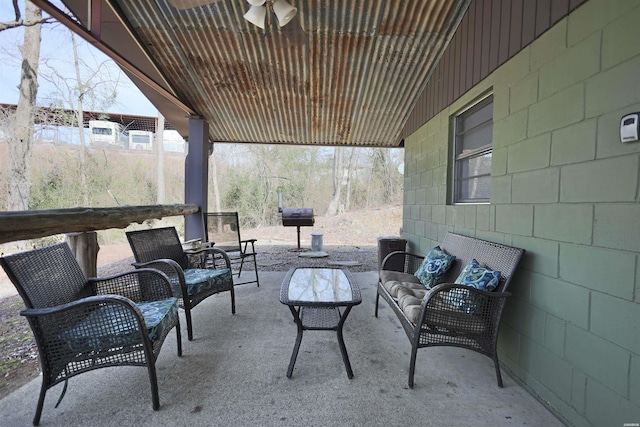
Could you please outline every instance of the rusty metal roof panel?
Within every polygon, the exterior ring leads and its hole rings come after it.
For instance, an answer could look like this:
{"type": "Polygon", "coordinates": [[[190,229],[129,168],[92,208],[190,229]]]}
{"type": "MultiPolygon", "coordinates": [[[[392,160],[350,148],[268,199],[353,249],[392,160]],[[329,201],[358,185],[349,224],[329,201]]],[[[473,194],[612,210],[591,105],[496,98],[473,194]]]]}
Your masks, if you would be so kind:
{"type": "Polygon", "coordinates": [[[223,0],[188,9],[174,9],[167,0],[114,0],[115,9],[153,61],[177,97],[208,121],[211,141],[368,146],[393,147],[400,142],[402,129],[424,87],[431,72],[467,7],[470,0],[403,0],[383,2],[366,0],[289,0],[299,10],[294,21],[279,29],[272,14],[266,31],[254,26],[242,18],[250,6],[245,0],[223,0]]]}

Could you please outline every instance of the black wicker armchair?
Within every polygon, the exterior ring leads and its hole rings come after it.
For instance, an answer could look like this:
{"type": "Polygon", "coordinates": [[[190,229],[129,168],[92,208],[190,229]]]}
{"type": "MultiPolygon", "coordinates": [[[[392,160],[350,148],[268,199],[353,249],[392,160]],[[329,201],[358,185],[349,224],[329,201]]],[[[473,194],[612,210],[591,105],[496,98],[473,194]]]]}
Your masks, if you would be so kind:
{"type": "Polygon", "coordinates": [[[424,257],[403,251],[393,252],[386,256],[380,269],[375,306],[375,316],[378,317],[379,298],[383,298],[393,310],[404,329],[412,347],[408,383],[409,387],[413,387],[417,349],[434,346],[455,346],[471,350],[490,357],[494,363],[498,386],[503,387],[497,351],[498,332],[504,306],[510,294],[507,290],[524,253],[523,249],[498,244],[453,233],[447,233],[440,247],[448,254],[457,256],[455,260],[438,284],[427,290],[414,275],[422,263],[424,257]],[[485,291],[454,283],[459,274],[473,258],[490,270],[502,272],[499,281],[494,291],[485,291]],[[464,301],[471,301],[470,305],[460,304],[464,301]]]}
{"type": "Polygon", "coordinates": [[[167,274],[172,282],[175,296],[179,299],[179,306],[184,309],[187,326],[188,340],[193,340],[193,332],[191,310],[209,296],[226,291],[230,292],[232,314],[235,314],[235,297],[230,260],[224,250],[213,247],[208,247],[195,251],[185,252],[175,227],[160,228],[126,232],[126,234],[136,261],[133,265],[138,268],[150,268],[157,269],[167,274]]]}
{"type": "Polygon", "coordinates": [[[47,390],[61,382],[65,383],[58,405],[66,392],[69,378],[94,369],[122,365],[147,367],[151,388],[153,410],[160,409],[155,363],[165,338],[172,328],[176,327],[178,356],[182,355],[177,299],[173,295],[168,277],[157,270],[141,269],[106,278],[86,278],[67,244],[62,243],[0,258],[0,263],[20,294],[26,307],[21,313],[29,322],[37,343],[42,371],[42,384],[33,425],[39,424],[47,390]]]}

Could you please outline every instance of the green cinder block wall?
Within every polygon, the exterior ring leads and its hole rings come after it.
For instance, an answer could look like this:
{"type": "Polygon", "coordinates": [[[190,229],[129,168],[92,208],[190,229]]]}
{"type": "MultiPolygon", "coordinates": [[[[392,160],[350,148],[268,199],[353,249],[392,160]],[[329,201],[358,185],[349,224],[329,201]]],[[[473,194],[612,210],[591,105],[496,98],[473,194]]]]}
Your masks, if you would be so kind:
{"type": "Polygon", "coordinates": [[[450,231],[524,248],[527,252],[511,288],[513,295],[508,302],[501,327],[499,346],[502,367],[568,425],[611,426],[640,422],[640,142],[621,144],[619,133],[621,116],[640,110],[640,2],[633,0],[589,0],[405,140],[405,176],[402,238],[407,238],[409,250],[425,254],[450,231]],[[478,205],[450,205],[452,117],[490,91],[494,97],[494,116],[491,203],[478,205]]]}

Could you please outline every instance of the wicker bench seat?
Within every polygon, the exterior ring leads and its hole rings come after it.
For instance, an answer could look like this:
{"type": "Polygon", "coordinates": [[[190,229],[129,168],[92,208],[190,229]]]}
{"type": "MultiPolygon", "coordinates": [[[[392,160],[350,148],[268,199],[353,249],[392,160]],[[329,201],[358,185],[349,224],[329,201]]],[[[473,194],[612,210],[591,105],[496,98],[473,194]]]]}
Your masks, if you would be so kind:
{"type": "Polygon", "coordinates": [[[503,386],[497,353],[497,339],[500,320],[506,299],[510,294],[506,290],[525,250],[448,232],[439,248],[447,254],[455,257],[450,266],[443,274],[441,278],[428,289],[416,275],[426,257],[402,251],[391,253],[385,257],[380,268],[375,307],[375,316],[377,317],[380,296],[387,302],[402,325],[412,346],[408,384],[413,388],[417,348],[446,345],[470,349],[490,357],[494,362],[498,386],[503,386]],[[467,271],[472,259],[491,272],[499,271],[500,275],[494,290],[481,290],[474,287],[458,284],[462,271],[467,271]]]}

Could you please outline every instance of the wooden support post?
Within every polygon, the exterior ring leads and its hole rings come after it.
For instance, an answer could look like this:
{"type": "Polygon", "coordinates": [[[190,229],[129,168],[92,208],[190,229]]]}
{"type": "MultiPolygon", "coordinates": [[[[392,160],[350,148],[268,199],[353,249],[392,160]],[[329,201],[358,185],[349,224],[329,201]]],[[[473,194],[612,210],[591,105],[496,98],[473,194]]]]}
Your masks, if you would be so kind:
{"type": "Polygon", "coordinates": [[[97,277],[97,258],[99,247],[97,237],[97,232],[90,232],[65,234],[65,240],[70,247],[82,270],[87,277],[97,277]]]}

